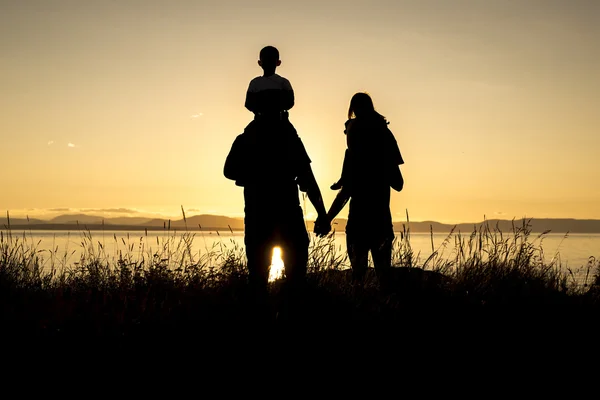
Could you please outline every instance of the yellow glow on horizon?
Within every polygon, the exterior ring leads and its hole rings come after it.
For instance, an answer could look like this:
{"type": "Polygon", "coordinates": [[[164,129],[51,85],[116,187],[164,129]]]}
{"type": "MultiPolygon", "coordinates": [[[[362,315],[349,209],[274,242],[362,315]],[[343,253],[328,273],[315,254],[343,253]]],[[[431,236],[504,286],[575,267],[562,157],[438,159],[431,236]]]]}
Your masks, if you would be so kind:
{"type": "Polygon", "coordinates": [[[284,269],[284,264],[282,258],[282,252],[280,247],[274,247],[273,252],[272,259],[269,272],[269,282],[272,282],[276,280],[282,278],[284,269]]]}
{"type": "MultiPolygon", "coordinates": [[[[346,147],[344,128],[350,99],[358,90],[371,93],[376,109],[387,117],[406,163],[401,168],[406,181],[402,193],[391,192],[390,207],[395,222],[406,222],[406,209],[412,221],[477,222],[496,216],[509,219],[522,217],[600,219],[600,185],[600,168],[590,168],[600,145],[600,114],[595,110],[600,102],[600,52],[596,2],[547,2],[542,11],[536,2],[504,2],[500,19],[498,2],[460,2],[449,8],[447,0],[347,2],[343,13],[332,1],[280,2],[278,12],[286,18],[279,19],[246,1],[217,2],[209,7],[190,0],[182,0],[167,7],[140,7],[141,1],[117,2],[86,1],[75,7],[47,6],[47,0],[13,2],[0,13],[2,59],[0,136],[6,173],[0,174],[0,216],[9,210],[11,217],[49,219],[64,213],[96,213],[108,218],[126,216],[181,219],[180,204],[189,216],[204,214],[244,217],[243,189],[224,177],[223,165],[233,142],[253,117],[243,105],[249,81],[263,72],[256,62],[261,47],[269,43],[279,47],[282,63],[276,72],[289,80],[296,94],[289,118],[304,144],[326,207],[331,205],[337,193],[328,187],[339,179],[346,147]],[[361,30],[346,30],[347,26],[361,26],[361,30]],[[210,34],[211,40],[197,40],[210,34]]],[[[308,199],[301,202],[307,220],[315,220],[316,210],[308,199]]],[[[349,205],[337,217],[348,217],[349,205]]]]}

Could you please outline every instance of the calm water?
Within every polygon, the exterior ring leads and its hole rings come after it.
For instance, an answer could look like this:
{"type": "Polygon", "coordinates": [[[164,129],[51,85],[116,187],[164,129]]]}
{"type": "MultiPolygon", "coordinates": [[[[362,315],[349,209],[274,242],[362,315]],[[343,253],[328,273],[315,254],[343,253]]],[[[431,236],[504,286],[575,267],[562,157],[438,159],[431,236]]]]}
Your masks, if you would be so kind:
{"type": "MultiPolygon", "coordinates": [[[[114,232],[104,231],[79,232],[57,231],[13,231],[11,237],[29,248],[35,248],[41,258],[45,260],[45,266],[50,264],[71,266],[78,261],[82,253],[94,253],[109,260],[118,258],[120,254],[135,257],[156,253],[167,254],[176,254],[183,251],[184,244],[180,233],[162,231],[145,233],[140,231],[128,232],[120,231],[114,232]]],[[[574,270],[587,266],[589,256],[600,257],[600,234],[571,234],[566,237],[562,234],[548,234],[539,239],[537,234],[531,234],[530,241],[543,249],[543,259],[548,263],[555,257],[559,257],[562,266],[574,270]]],[[[230,250],[243,252],[243,232],[193,232],[190,243],[191,253],[196,259],[230,250]]],[[[430,233],[411,233],[410,244],[418,260],[417,264],[421,265],[433,251],[430,233]]],[[[439,248],[443,258],[451,258],[455,251],[456,236],[451,237],[445,248],[440,247],[448,235],[444,234],[433,234],[433,248],[439,248]]],[[[345,233],[336,233],[334,242],[339,254],[346,255],[345,233]]],[[[4,240],[7,241],[7,231],[3,230],[4,240]]]]}

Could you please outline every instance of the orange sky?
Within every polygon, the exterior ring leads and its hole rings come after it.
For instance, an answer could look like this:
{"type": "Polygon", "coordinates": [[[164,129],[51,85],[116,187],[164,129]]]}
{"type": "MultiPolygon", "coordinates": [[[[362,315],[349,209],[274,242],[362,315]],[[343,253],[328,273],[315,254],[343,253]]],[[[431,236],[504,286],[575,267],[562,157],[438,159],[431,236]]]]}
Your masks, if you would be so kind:
{"type": "MultiPolygon", "coordinates": [[[[378,110],[388,118],[406,162],[402,169],[406,181],[404,192],[391,194],[394,220],[404,220],[406,208],[412,220],[471,222],[486,218],[555,217],[600,218],[600,169],[597,165],[600,117],[600,2],[592,0],[454,1],[439,0],[341,1],[252,1],[30,0],[0,2],[0,140],[2,159],[0,208],[16,216],[48,216],[68,210],[104,210],[105,215],[159,215],[179,218],[181,204],[188,214],[210,213],[243,216],[242,190],[222,176],[222,166],[232,141],[253,116],[243,106],[247,83],[261,72],[256,62],[260,48],[269,43],[280,48],[282,65],[277,71],[293,83],[297,103],[289,114],[308,151],[328,206],[335,195],[328,187],[339,176],[345,145],[343,126],[350,98],[356,91],[369,91],[378,110]]],[[[314,210],[307,200],[307,216],[314,216],[314,210]]]]}

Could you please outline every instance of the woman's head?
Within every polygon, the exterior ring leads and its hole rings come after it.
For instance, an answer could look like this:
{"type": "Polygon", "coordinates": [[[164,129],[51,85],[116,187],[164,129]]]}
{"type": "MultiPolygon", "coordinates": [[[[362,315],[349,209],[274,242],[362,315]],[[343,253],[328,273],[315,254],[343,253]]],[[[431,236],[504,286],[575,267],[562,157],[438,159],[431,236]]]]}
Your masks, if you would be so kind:
{"type": "Polygon", "coordinates": [[[386,118],[376,112],[373,102],[371,98],[368,94],[363,92],[359,92],[354,95],[351,100],[348,112],[348,119],[355,117],[359,118],[369,116],[378,116],[384,119],[386,118]]]}

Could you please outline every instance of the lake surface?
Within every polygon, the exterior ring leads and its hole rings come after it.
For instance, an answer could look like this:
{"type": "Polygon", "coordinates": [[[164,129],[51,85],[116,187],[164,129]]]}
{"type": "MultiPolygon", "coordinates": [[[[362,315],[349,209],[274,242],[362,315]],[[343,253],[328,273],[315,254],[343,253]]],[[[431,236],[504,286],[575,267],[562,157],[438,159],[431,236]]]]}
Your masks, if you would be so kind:
{"type": "MultiPolygon", "coordinates": [[[[184,250],[196,260],[207,259],[228,252],[233,252],[244,255],[244,232],[191,232],[185,237],[182,232],[164,231],[145,232],[141,231],[126,232],[122,231],[81,231],[77,232],[41,230],[37,231],[12,231],[10,232],[12,243],[18,243],[26,249],[35,250],[44,263],[44,267],[71,267],[76,265],[82,255],[95,255],[110,261],[118,260],[119,256],[129,256],[135,259],[154,254],[162,256],[182,254],[184,250]]],[[[540,258],[549,264],[553,259],[560,262],[561,267],[573,270],[580,278],[585,272],[590,257],[600,257],[600,234],[547,234],[539,238],[539,234],[532,233],[528,240],[544,252],[539,253],[540,258]]],[[[416,265],[422,266],[424,261],[432,254],[432,241],[441,258],[451,259],[456,256],[458,236],[445,234],[411,233],[409,243],[417,260],[416,265]],[[446,247],[442,246],[446,240],[446,247]]],[[[346,253],[346,239],[344,233],[336,233],[333,237],[331,243],[337,255],[345,258],[346,253]]],[[[9,232],[2,230],[3,240],[7,242],[9,232]]],[[[311,233],[311,247],[319,244],[311,233]]],[[[468,241],[468,235],[463,234],[462,239],[468,241]]],[[[401,234],[397,232],[398,246],[401,234]]],[[[343,265],[349,266],[347,258],[343,265]]]]}

